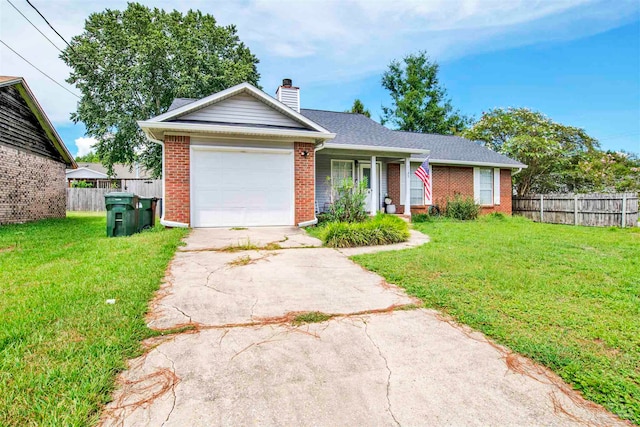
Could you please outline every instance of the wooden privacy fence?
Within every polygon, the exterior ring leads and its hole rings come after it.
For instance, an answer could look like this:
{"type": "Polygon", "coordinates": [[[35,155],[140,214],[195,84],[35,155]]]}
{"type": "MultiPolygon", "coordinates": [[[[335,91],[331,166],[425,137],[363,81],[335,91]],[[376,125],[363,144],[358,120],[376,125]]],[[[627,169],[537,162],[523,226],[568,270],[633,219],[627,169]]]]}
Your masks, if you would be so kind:
{"type": "Polygon", "coordinates": [[[138,179],[134,180],[122,179],[122,189],[117,191],[124,191],[136,194],[136,195],[144,197],[153,197],[162,198],[162,180],[157,179],[155,180],[142,180],[138,179]]]}
{"type": "MultiPolygon", "coordinates": [[[[153,197],[162,198],[162,192],[161,181],[159,181],[160,185],[155,185],[146,187],[143,181],[129,181],[136,183],[121,189],[85,188],[67,188],[67,211],[106,211],[105,200],[105,194],[115,191],[126,191],[145,197],[153,197]]],[[[160,207],[158,206],[158,213],[160,207]]]]}
{"type": "Polygon", "coordinates": [[[594,193],[592,194],[534,194],[522,196],[514,196],[512,206],[513,214],[525,216],[533,221],[560,224],[569,224],[589,226],[612,226],[633,227],[638,225],[638,193],[594,193]]]}

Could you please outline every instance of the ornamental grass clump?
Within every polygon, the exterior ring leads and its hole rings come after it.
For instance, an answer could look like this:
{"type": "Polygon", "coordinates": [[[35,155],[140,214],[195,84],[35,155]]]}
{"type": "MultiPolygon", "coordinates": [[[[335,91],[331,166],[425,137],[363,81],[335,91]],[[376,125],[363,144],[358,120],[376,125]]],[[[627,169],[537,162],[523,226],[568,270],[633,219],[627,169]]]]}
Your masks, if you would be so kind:
{"type": "Polygon", "coordinates": [[[407,223],[400,218],[392,215],[379,214],[370,220],[358,223],[336,222],[327,224],[321,234],[321,239],[325,246],[340,248],[362,246],[382,245],[402,242],[408,240],[409,236],[409,231],[407,223]]]}

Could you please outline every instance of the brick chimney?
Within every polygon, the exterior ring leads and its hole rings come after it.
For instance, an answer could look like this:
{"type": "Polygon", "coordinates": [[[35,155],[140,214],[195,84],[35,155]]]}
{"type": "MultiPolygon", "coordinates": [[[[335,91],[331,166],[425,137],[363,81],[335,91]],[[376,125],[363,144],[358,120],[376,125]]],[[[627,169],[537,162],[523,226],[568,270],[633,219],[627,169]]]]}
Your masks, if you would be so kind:
{"type": "Polygon", "coordinates": [[[281,102],[294,110],[299,113],[300,111],[300,95],[299,88],[292,86],[292,80],[284,78],[281,86],[277,88],[276,94],[276,98],[281,102]]]}

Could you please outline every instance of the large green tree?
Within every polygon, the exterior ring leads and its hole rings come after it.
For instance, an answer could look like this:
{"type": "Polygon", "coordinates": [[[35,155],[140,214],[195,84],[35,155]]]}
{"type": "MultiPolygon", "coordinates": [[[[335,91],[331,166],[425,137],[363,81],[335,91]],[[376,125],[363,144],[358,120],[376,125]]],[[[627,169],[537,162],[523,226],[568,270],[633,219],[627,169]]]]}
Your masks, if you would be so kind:
{"type": "Polygon", "coordinates": [[[72,121],[85,123],[88,135],[97,138],[96,152],[110,171],[114,163],[131,164],[138,160],[158,177],[161,172],[161,147],[146,140],[136,124],[136,120],[144,120],[165,112],[175,97],[203,97],[245,81],[257,85],[259,78],[257,67],[258,60],[239,39],[234,26],[218,26],[214,16],[191,10],[184,14],[174,10],[169,12],[156,8],[151,9],[138,3],[129,3],[125,11],[107,9],[103,12],[91,14],[85,23],[84,32],[72,38],[70,45],[60,56],[72,69],[68,82],[76,86],[82,94],[76,112],[71,115],[72,121]]]}
{"type": "Polygon", "coordinates": [[[444,87],[440,84],[438,76],[439,65],[430,59],[424,51],[417,54],[412,54],[403,58],[402,62],[396,60],[392,61],[382,78],[382,86],[389,91],[392,98],[392,107],[382,107],[382,124],[390,124],[400,130],[418,132],[444,134],[455,134],[466,128],[470,120],[454,109],[444,87]]]}
{"type": "Polygon", "coordinates": [[[371,117],[371,113],[370,113],[369,109],[366,108],[360,99],[355,99],[351,109],[346,111],[347,112],[352,113],[361,114],[369,118],[371,117]]]}
{"type": "Polygon", "coordinates": [[[482,142],[489,148],[526,164],[529,167],[514,176],[514,182],[518,195],[534,192],[546,193],[556,191],[588,191],[592,185],[592,180],[581,165],[598,153],[599,143],[582,129],[557,123],[539,112],[524,108],[496,108],[485,113],[473,126],[462,133],[464,137],[482,142]]]}

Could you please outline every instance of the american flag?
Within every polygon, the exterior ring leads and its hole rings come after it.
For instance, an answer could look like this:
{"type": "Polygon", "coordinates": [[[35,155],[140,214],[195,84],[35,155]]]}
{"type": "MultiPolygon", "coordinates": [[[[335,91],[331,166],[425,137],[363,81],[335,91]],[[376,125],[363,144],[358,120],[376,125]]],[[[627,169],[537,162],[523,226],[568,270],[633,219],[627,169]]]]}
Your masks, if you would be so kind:
{"type": "Polygon", "coordinates": [[[429,162],[429,156],[425,160],[418,168],[415,172],[415,175],[422,181],[424,185],[425,197],[425,205],[432,205],[432,191],[430,171],[429,162]]]}

